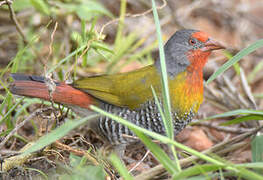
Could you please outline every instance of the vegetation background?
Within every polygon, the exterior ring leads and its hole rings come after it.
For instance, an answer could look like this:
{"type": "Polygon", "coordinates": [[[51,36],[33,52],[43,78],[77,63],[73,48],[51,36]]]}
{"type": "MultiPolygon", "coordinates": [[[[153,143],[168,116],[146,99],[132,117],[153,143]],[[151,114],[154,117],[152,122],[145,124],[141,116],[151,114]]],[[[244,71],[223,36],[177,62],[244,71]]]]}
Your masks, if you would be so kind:
{"type": "MultiPolygon", "coordinates": [[[[95,136],[85,125],[86,118],[79,121],[73,121],[67,120],[79,118],[65,107],[36,99],[14,97],[7,89],[11,81],[9,74],[15,72],[47,76],[57,80],[71,82],[75,79],[99,74],[125,72],[140,68],[151,63],[158,55],[158,46],[155,22],[152,13],[152,2],[148,0],[65,0],[0,0],[0,153],[1,171],[0,178],[7,179],[45,179],[49,178],[58,179],[115,179],[120,176],[126,179],[156,179],[181,178],[202,179],[206,178],[229,179],[233,178],[262,179],[263,138],[260,134],[261,122],[263,115],[263,75],[262,48],[246,56],[223,74],[210,83],[205,85],[205,100],[196,118],[202,121],[195,121],[176,137],[176,141],[202,153],[190,152],[186,149],[178,148],[180,169],[169,159],[165,159],[167,155],[150,142],[149,146],[156,150],[150,153],[142,144],[129,147],[126,151],[123,162],[113,155],[108,162],[103,158],[102,141],[95,136]],[[38,145],[35,152],[19,155],[34,145],[36,140],[38,145]],[[55,129],[55,122],[59,122],[59,127],[55,129]],[[127,169],[131,171],[132,177],[127,173],[127,169]],[[57,134],[51,133],[54,128],[57,134]],[[40,137],[46,137],[39,142],[40,137]]],[[[263,2],[259,0],[203,0],[170,0],[156,1],[163,38],[165,42],[176,30],[184,28],[199,29],[209,33],[213,38],[224,43],[227,47],[227,51],[214,53],[205,68],[204,75],[206,80],[224,63],[239,51],[253,43],[258,42],[251,50],[255,50],[263,44],[259,39],[262,38],[263,16],[263,2]]],[[[159,139],[162,143],[166,139],[159,139]]]]}

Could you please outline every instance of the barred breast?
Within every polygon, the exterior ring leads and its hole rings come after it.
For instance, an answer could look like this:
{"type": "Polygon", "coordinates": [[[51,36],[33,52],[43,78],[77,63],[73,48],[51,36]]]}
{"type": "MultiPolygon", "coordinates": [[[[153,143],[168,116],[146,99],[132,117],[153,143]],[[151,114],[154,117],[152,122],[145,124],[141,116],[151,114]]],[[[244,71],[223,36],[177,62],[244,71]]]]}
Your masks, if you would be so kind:
{"type": "MultiPolygon", "coordinates": [[[[141,127],[146,129],[160,134],[165,135],[165,129],[158,107],[154,102],[149,101],[143,105],[140,109],[136,110],[131,110],[127,108],[119,107],[109,104],[103,104],[102,108],[106,111],[121,117],[141,127]]],[[[139,140],[133,137],[136,135],[127,127],[105,116],[101,116],[96,123],[98,127],[97,128],[100,134],[104,137],[112,144],[126,144],[139,140]]],[[[172,116],[174,124],[174,131],[175,135],[179,133],[192,119],[194,115],[193,111],[189,111],[191,112],[180,115],[179,116],[177,112],[173,112],[172,116]]]]}

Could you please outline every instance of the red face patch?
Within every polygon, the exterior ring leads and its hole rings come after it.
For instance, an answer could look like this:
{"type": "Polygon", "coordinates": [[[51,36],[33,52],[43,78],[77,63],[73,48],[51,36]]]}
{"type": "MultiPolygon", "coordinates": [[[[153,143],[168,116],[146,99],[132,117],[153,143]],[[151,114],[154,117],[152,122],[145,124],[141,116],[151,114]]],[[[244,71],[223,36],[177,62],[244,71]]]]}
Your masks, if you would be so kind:
{"type": "Polygon", "coordinates": [[[209,35],[207,33],[200,31],[194,33],[193,32],[192,37],[197,39],[198,40],[202,42],[206,42],[209,38],[209,35]]]}

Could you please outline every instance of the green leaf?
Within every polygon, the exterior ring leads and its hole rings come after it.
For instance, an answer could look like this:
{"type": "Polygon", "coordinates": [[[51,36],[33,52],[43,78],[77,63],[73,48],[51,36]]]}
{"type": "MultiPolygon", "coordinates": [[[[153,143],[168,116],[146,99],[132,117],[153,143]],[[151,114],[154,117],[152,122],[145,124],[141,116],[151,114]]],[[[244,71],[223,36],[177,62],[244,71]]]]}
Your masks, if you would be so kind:
{"type": "Polygon", "coordinates": [[[153,12],[156,28],[158,40],[159,50],[159,54],[161,63],[162,81],[162,85],[163,103],[165,119],[163,119],[167,135],[169,138],[173,139],[174,135],[172,119],[171,114],[170,97],[169,93],[168,80],[166,65],[165,60],[165,56],[164,51],[162,38],[160,24],[156,7],[155,2],[156,1],[152,0],[153,12]]]}
{"type": "Polygon", "coordinates": [[[66,135],[68,133],[75,128],[83,124],[87,121],[98,116],[99,115],[93,115],[81,119],[79,120],[73,120],[75,121],[69,120],[67,121],[62,125],[57,128],[46,135],[39,138],[31,147],[26,150],[23,154],[26,155],[33,152],[37,151],[52,143],[66,135]]]}
{"type": "Polygon", "coordinates": [[[261,39],[250,45],[246,48],[237,53],[234,57],[229,60],[224,64],[215,72],[210,77],[206,82],[207,84],[214,80],[216,77],[220,75],[234,64],[238,62],[240,60],[245,56],[251,53],[257,49],[263,47],[263,39],[261,39]]]}
{"type": "Polygon", "coordinates": [[[42,14],[49,15],[51,14],[50,9],[50,8],[47,3],[43,0],[30,0],[31,4],[33,5],[35,9],[42,13],[42,14]]]}

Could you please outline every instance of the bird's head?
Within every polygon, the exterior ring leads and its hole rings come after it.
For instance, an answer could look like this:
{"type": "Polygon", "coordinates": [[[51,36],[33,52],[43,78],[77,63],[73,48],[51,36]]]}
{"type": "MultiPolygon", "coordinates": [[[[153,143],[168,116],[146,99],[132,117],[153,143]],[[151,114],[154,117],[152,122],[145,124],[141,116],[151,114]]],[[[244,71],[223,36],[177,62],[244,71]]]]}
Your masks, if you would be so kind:
{"type": "MultiPolygon", "coordinates": [[[[170,76],[174,77],[179,73],[186,70],[190,72],[198,71],[202,71],[203,68],[209,56],[213,50],[224,49],[224,47],[219,43],[211,39],[207,33],[200,31],[196,30],[184,29],[185,30],[180,30],[175,33],[167,42],[164,47],[166,61],[167,67],[167,71],[170,76]]],[[[156,65],[160,67],[160,61],[156,61],[156,65]]]]}

